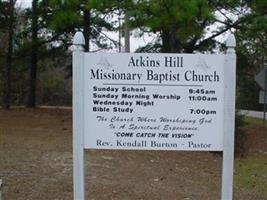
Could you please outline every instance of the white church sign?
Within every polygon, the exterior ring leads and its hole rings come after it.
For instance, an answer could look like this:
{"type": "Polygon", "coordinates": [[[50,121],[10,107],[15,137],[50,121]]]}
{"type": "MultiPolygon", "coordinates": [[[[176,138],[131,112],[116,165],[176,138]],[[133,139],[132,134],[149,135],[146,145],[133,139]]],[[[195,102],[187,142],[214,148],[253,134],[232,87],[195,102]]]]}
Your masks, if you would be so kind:
{"type": "Polygon", "coordinates": [[[74,177],[74,200],[85,200],[84,165],[84,149],[113,149],[136,150],[171,150],[194,151],[223,151],[222,199],[232,200],[233,171],[234,133],[235,99],[235,64],[236,60],[235,49],[235,39],[233,35],[228,38],[227,45],[228,49],[226,54],[150,54],[118,53],[87,53],[83,52],[84,37],[80,31],[74,36],[73,66],[73,145],[74,177]]]}
{"type": "Polygon", "coordinates": [[[93,53],[84,55],[84,105],[85,123],[84,140],[85,148],[102,149],[172,150],[222,150],[223,126],[223,121],[224,77],[223,73],[224,65],[224,55],[182,54],[142,54],[120,53],[93,53]]]}

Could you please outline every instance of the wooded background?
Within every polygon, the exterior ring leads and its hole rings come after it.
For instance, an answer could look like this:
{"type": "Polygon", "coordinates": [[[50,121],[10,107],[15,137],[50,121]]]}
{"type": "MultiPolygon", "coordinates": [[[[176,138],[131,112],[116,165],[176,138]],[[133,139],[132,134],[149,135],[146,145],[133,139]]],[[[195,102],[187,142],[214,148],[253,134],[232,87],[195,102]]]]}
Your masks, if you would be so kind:
{"type": "Polygon", "coordinates": [[[132,38],[141,37],[147,33],[152,39],[149,43],[137,49],[136,52],[203,53],[224,52],[225,46],[222,38],[233,31],[237,39],[237,90],[238,108],[260,110],[262,106],[258,102],[259,86],[254,82],[254,77],[263,67],[267,54],[267,0],[261,0],[157,0],[130,0],[126,1],[114,0],[33,0],[30,7],[19,7],[15,0],[0,0],[0,104],[5,108],[15,105],[34,107],[38,105],[50,105],[71,106],[72,93],[71,88],[71,52],[69,48],[72,44],[72,38],[76,31],[83,31],[86,43],[85,51],[92,52],[105,50],[118,52],[123,48],[123,44],[120,40],[128,33],[123,31],[128,27],[132,38]],[[118,35],[117,39],[111,38],[109,32],[118,35]]]}

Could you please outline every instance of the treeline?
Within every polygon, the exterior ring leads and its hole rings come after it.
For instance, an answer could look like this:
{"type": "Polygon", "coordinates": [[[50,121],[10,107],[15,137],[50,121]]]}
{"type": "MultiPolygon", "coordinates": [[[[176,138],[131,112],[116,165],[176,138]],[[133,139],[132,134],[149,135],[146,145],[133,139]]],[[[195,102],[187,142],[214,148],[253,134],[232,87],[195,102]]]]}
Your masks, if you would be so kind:
{"type": "Polygon", "coordinates": [[[120,40],[115,40],[109,37],[107,32],[120,32],[120,38],[128,33],[122,31],[127,21],[127,26],[135,37],[141,37],[145,34],[151,35],[153,41],[136,50],[138,52],[158,52],[181,53],[206,52],[216,52],[226,50],[223,41],[217,38],[222,38],[231,31],[235,32],[237,39],[238,67],[238,95],[241,108],[259,109],[258,98],[259,87],[255,84],[254,75],[262,68],[266,54],[267,42],[267,17],[267,1],[263,0],[252,1],[248,0],[192,0],[188,1],[176,0],[131,0],[127,1],[111,0],[33,0],[30,8],[19,8],[15,0],[0,0],[0,85],[1,103],[4,108],[8,108],[12,105],[25,105],[29,107],[34,107],[38,104],[52,104],[71,105],[71,81],[67,78],[71,76],[71,53],[68,49],[72,43],[72,38],[76,31],[83,31],[85,38],[85,52],[121,48],[120,40]]]}

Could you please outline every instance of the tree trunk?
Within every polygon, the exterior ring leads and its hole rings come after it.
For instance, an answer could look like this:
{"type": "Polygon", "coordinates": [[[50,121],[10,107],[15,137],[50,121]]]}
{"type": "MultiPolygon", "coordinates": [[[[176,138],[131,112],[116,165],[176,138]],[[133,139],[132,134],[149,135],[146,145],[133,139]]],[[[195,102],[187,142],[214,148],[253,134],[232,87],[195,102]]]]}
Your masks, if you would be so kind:
{"type": "Polygon", "coordinates": [[[162,30],[161,36],[162,40],[162,52],[165,53],[182,53],[183,49],[183,48],[180,42],[179,41],[179,37],[178,39],[174,28],[171,30],[162,30]]]}
{"type": "Polygon", "coordinates": [[[162,42],[162,53],[170,53],[169,38],[169,36],[168,31],[164,30],[163,29],[161,34],[162,42]]]}
{"type": "Polygon", "coordinates": [[[130,36],[129,21],[129,16],[126,10],[125,16],[124,29],[125,45],[125,52],[130,52],[130,36]]]}
{"type": "Polygon", "coordinates": [[[27,106],[30,107],[35,107],[36,105],[36,93],[37,75],[37,71],[38,51],[38,43],[37,45],[38,39],[38,13],[37,15],[38,0],[33,0],[32,5],[32,25],[31,29],[32,33],[32,42],[30,70],[30,74],[29,93],[28,102],[27,106]]]}
{"type": "Polygon", "coordinates": [[[9,3],[9,13],[10,17],[8,25],[8,50],[6,60],[5,79],[5,90],[4,95],[3,106],[5,109],[9,109],[10,108],[10,104],[11,98],[10,100],[11,92],[11,72],[12,64],[13,46],[13,40],[14,32],[13,28],[14,24],[14,0],[10,0],[9,3]]]}
{"type": "Polygon", "coordinates": [[[89,9],[88,11],[85,7],[84,10],[84,30],[83,30],[85,41],[84,51],[87,52],[89,52],[90,45],[89,47],[90,39],[90,35],[91,29],[90,31],[91,18],[91,14],[89,9]]]}

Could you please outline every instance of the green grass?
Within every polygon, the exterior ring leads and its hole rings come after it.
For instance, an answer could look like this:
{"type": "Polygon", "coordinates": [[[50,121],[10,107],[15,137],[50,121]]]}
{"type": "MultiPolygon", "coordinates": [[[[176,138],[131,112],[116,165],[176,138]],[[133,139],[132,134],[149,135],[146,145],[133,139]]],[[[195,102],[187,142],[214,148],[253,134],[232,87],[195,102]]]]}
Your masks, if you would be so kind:
{"type": "MultiPolygon", "coordinates": [[[[251,127],[262,127],[263,125],[263,120],[261,119],[249,117],[245,117],[245,120],[246,126],[251,127]]],[[[267,126],[267,121],[266,124],[267,126]]]]}
{"type": "Polygon", "coordinates": [[[267,155],[265,154],[260,154],[256,155],[250,156],[244,159],[236,160],[235,163],[235,181],[237,185],[245,188],[249,190],[255,191],[261,195],[267,198],[267,155]]]}

